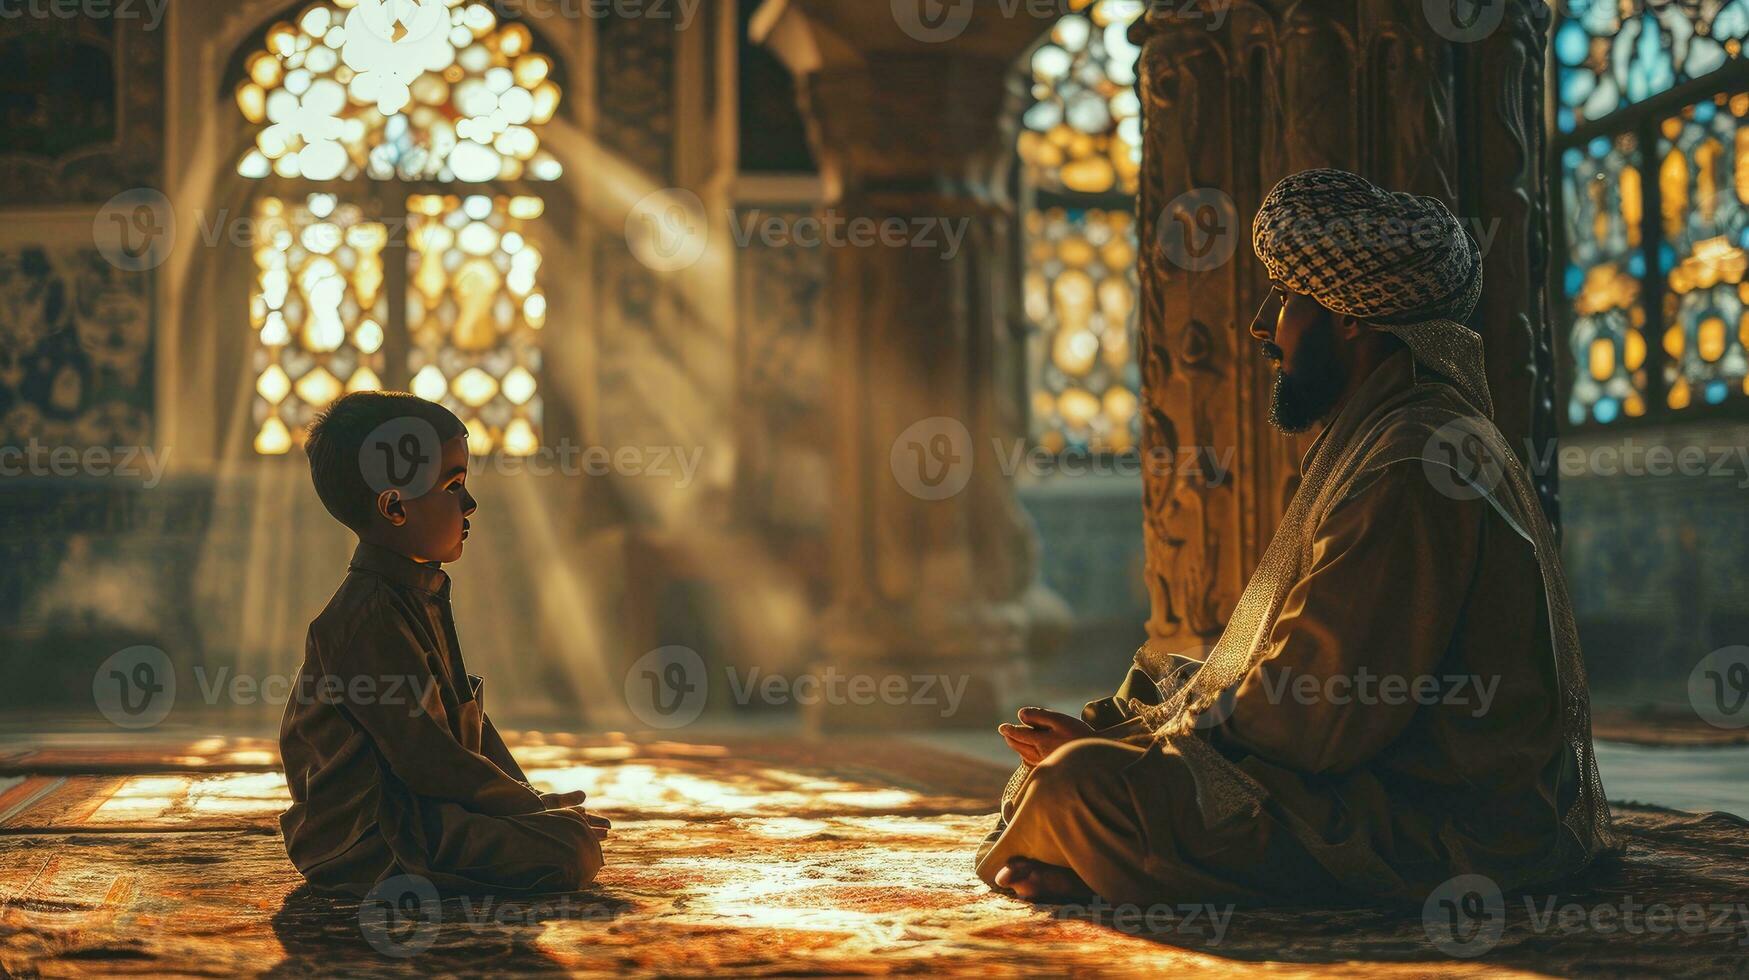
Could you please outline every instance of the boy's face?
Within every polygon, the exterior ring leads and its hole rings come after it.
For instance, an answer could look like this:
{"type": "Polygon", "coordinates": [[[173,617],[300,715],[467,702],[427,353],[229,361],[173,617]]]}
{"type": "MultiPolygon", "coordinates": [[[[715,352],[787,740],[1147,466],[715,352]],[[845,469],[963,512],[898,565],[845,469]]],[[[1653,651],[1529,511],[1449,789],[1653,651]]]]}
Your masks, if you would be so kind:
{"type": "Polygon", "coordinates": [[[466,486],[469,456],[465,435],[443,442],[439,475],[434,487],[423,496],[386,502],[379,497],[379,508],[389,520],[395,548],[416,561],[446,563],[460,559],[470,527],[468,519],[478,507],[466,486]]]}

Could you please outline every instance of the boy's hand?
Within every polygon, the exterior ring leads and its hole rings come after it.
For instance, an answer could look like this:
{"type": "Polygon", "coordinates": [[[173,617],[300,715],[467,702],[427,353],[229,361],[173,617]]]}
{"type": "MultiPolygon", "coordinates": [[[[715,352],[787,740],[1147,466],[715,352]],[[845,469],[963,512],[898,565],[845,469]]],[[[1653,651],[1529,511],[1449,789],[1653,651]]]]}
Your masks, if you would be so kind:
{"type": "Polygon", "coordinates": [[[1036,766],[1061,746],[1078,739],[1093,737],[1095,733],[1091,726],[1078,717],[1041,708],[1026,707],[1017,712],[1021,725],[1005,724],[999,726],[998,732],[1027,766],[1036,766]]]}
{"type": "Polygon", "coordinates": [[[581,806],[586,799],[586,795],[582,790],[562,793],[546,793],[540,794],[542,802],[546,809],[560,809],[581,806]]]}
{"type": "Polygon", "coordinates": [[[607,818],[584,811],[582,806],[587,796],[582,790],[563,793],[549,794],[541,794],[542,801],[547,809],[576,809],[583,818],[596,840],[605,839],[609,834],[611,823],[607,818]]]}

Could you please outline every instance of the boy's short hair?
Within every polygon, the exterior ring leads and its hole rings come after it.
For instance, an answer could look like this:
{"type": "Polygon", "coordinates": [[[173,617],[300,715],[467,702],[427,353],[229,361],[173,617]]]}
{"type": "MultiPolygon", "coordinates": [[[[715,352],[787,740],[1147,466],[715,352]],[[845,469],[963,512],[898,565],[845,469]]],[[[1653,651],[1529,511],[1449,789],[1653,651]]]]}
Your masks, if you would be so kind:
{"type": "Polygon", "coordinates": [[[356,533],[369,528],[377,496],[366,477],[361,457],[365,441],[380,426],[397,419],[416,419],[432,426],[441,442],[467,435],[466,425],[445,407],[407,392],[363,391],[343,395],[318,415],[308,427],[305,448],[316,493],[330,514],[356,533]]]}

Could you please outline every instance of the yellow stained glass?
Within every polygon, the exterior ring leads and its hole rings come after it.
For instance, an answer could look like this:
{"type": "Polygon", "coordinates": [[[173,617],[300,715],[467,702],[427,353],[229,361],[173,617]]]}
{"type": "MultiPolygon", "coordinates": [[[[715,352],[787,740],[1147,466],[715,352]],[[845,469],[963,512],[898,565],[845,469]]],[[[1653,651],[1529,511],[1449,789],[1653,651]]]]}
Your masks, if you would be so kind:
{"type": "Polygon", "coordinates": [[[253,443],[256,452],[263,455],[281,455],[287,453],[292,447],[293,443],[291,435],[283,421],[277,416],[269,416],[262,425],[253,443]]]}
{"type": "Polygon", "coordinates": [[[265,196],[255,204],[257,245],[253,252],[256,275],[249,306],[257,363],[254,406],[257,452],[270,455],[283,453],[302,441],[303,431],[316,414],[345,391],[381,388],[381,322],[388,317],[387,301],[381,290],[380,252],[388,237],[384,224],[364,220],[361,209],[326,194],[311,194],[298,201],[265,196]]]}
{"type": "Polygon", "coordinates": [[[1667,401],[1670,408],[1676,410],[1680,410],[1688,407],[1690,400],[1690,390],[1686,381],[1678,380],[1669,390],[1667,401]]]}
{"type": "Polygon", "coordinates": [[[1128,38],[1127,29],[1140,15],[1144,5],[1136,0],[1094,0],[1075,4],[1032,55],[1026,67],[1034,103],[1024,112],[1017,150],[1031,180],[1041,186],[1078,193],[1135,192],[1140,172],[1142,119],[1141,104],[1135,90],[1139,50],[1128,38]]]}
{"type": "Polygon", "coordinates": [[[1624,340],[1624,365],[1630,372],[1639,370],[1643,365],[1647,351],[1647,347],[1643,334],[1637,330],[1626,333],[1624,340]]]}
{"type": "Polygon", "coordinates": [[[1727,339],[1726,325],[1721,318],[1714,316],[1703,319],[1699,325],[1697,340],[1697,352],[1704,361],[1716,362],[1724,355],[1727,339]]]}
{"type": "Polygon", "coordinates": [[[1026,214],[1024,253],[1030,264],[1023,281],[1024,307],[1033,328],[1029,357],[1034,441],[1048,451],[1123,452],[1134,446],[1141,422],[1135,407],[1140,378],[1129,344],[1135,310],[1133,221],[1127,213],[1097,209],[1054,208],[1026,214]]]}
{"type": "Polygon", "coordinates": [[[412,345],[408,356],[415,394],[445,404],[468,425],[471,451],[484,454],[497,450],[524,455],[539,448],[544,407],[540,395],[541,349],[538,335],[547,309],[540,283],[541,249],[530,237],[532,220],[544,211],[538,198],[476,195],[415,195],[410,198],[408,313],[407,322],[412,345]]]}
{"type": "Polygon", "coordinates": [[[238,164],[238,173],[255,180],[269,176],[323,180],[356,178],[477,182],[525,179],[548,181],[561,177],[562,166],[541,144],[538,128],[552,119],[561,101],[549,58],[531,50],[533,39],[527,27],[516,23],[501,24],[490,6],[461,0],[442,0],[428,16],[421,4],[410,21],[381,23],[350,0],[336,0],[308,6],[295,20],[280,22],[268,30],[264,49],[252,55],[235,93],[239,110],[249,122],[264,127],[238,164]]]}
{"type": "Polygon", "coordinates": [[[1592,342],[1590,349],[1590,370],[1593,378],[1599,381],[1606,381],[1615,375],[1615,347],[1613,342],[1606,338],[1598,338],[1592,342]]]}

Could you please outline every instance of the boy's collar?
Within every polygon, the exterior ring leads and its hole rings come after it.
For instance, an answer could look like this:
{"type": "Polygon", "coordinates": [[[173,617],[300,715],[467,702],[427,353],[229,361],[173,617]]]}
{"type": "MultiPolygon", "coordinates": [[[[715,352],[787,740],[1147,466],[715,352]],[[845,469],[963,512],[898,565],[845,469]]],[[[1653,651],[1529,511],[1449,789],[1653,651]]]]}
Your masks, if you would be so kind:
{"type": "Polygon", "coordinates": [[[450,579],[438,566],[419,563],[399,553],[379,545],[361,541],[352,557],[349,568],[377,574],[396,584],[441,596],[447,596],[450,579]]]}

